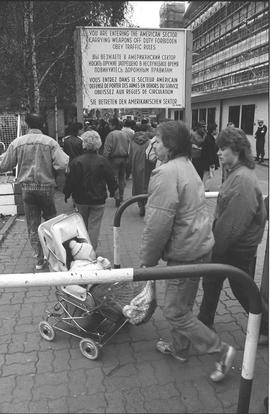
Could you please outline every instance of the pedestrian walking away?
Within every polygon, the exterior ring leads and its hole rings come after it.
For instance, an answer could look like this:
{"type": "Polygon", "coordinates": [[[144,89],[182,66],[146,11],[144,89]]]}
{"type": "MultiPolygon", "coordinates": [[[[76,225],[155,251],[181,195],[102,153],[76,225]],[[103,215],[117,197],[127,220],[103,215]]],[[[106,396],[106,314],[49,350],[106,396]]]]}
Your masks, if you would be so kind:
{"type": "Polygon", "coordinates": [[[66,169],[69,161],[69,157],[64,152],[56,141],[52,138],[43,134],[42,131],[44,122],[41,116],[37,114],[32,113],[27,115],[25,120],[29,128],[27,134],[17,138],[10,144],[0,163],[0,172],[10,171],[18,165],[17,182],[22,186],[22,195],[27,225],[30,242],[37,260],[36,267],[37,270],[42,269],[45,265],[42,248],[38,236],[38,228],[41,222],[41,213],[45,221],[56,216],[56,210],[54,200],[54,191],[56,184],[55,177],[57,173],[66,169]]]}
{"type": "MultiPolygon", "coordinates": [[[[126,120],[124,120],[122,130],[127,136],[129,140],[129,149],[132,138],[134,137],[135,131],[132,129],[133,121],[128,119],[126,120]]],[[[126,169],[126,179],[128,180],[130,176],[131,172],[130,164],[128,161],[126,169]]]]}
{"type": "Polygon", "coordinates": [[[68,156],[69,156],[69,160],[70,162],[77,156],[83,154],[82,143],[81,137],[77,136],[83,132],[83,125],[80,123],[75,122],[77,123],[72,123],[68,128],[69,135],[63,138],[63,149],[68,156]]]}
{"type": "Polygon", "coordinates": [[[263,120],[259,120],[258,122],[258,126],[257,130],[255,134],[256,144],[256,161],[260,162],[258,163],[264,162],[265,150],[265,137],[267,130],[266,124],[265,126],[263,120]]]}
{"type": "MultiPolygon", "coordinates": [[[[145,151],[149,144],[150,140],[153,136],[153,132],[147,131],[147,125],[142,124],[141,127],[141,131],[136,132],[130,144],[129,158],[129,162],[130,168],[132,175],[132,194],[133,196],[147,193],[148,189],[148,185],[152,169],[146,159],[145,151]]],[[[145,209],[146,199],[138,202],[140,212],[140,216],[145,216],[145,209]]]]}
{"type": "Polygon", "coordinates": [[[107,196],[107,186],[111,197],[113,197],[117,187],[112,168],[108,160],[97,152],[103,143],[99,135],[96,131],[92,130],[82,134],[82,143],[85,153],[75,158],[70,165],[70,170],[66,178],[65,186],[63,191],[65,195],[65,202],[72,195],[78,211],[82,216],[86,227],[88,231],[92,246],[96,250],[98,243],[100,228],[104,211],[105,203],[107,196]]]}
{"type": "MultiPolygon", "coordinates": [[[[207,263],[211,260],[211,253],[214,241],[206,203],[203,184],[190,160],[191,152],[191,135],[185,124],[179,121],[168,121],[157,126],[156,135],[157,142],[155,148],[158,158],[162,161],[161,165],[152,172],[149,185],[149,198],[146,206],[145,227],[143,232],[140,253],[141,267],[155,266],[161,258],[166,261],[168,266],[184,264],[207,263]]],[[[200,353],[219,353],[215,369],[210,376],[211,380],[217,382],[222,380],[229,373],[235,354],[235,349],[227,343],[221,341],[218,335],[196,318],[192,311],[199,284],[199,278],[165,280],[164,315],[171,327],[171,341],[162,339],[156,343],[156,349],[164,354],[168,354],[182,362],[188,361],[190,344],[200,353]]]]}
{"type": "Polygon", "coordinates": [[[204,142],[203,141],[201,155],[202,167],[204,172],[203,177],[203,181],[206,191],[209,191],[209,187],[211,180],[214,176],[215,171],[219,166],[219,160],[217,155],[218,149],[215,141],[215,137],[217,125],[214,123],[208,125],[207,132],[204,142]]]}
{"type": "Polygon", "coordinates": [[[120,127],[118,118],[111,118],[109,121],[109,125],[110,131],[105,140],[103,155],[109,160],[113,169],[114,175],[116,179],[118,184],[118,188],[115,194],[115,204],[118,208],[123,200],[125,186],[126,184],[126,170],[128,161],[129,141],[129,137],[126,133],[119,129],[120,127]]]}
{"type": "MultiPolygon", "coordinates": [[[[215,241],[212,259],[213,263],[221,263],[234,266],[244,271],[253,278],[253,265],[258,245],[261,242],[266,221],[266,211],[262,193],[254,170],[255,164],[251,151],[250,144],[244,132],[237,128],[227,128],[220,132],[217,138],[220,159],[228,172],[227,177],[220,189],[214,217],[213,230],[215,241]]],[[[225,278],[208,279],[203,280],[203,289],[204,293],[198,317],[207,327],[213,327],[215,315],[220,295],[225,278]]],[[[249,312],[248,296],[241,283],[233,278],[229,278],[231,288],[235,296],[246,311],[249,312]]]]}
{"type": "Polygon", "coordinates": [[[205,140],[206,134],[206,125],[205,121],[201,120],[203,121],[199,121],[197,125],[196,130],[191,132],[192,149],[191,156],[192,162],[197,172],[202,180],[203,180],[204,168],[203,169],[202,158],[202,147],[205,140]]]}

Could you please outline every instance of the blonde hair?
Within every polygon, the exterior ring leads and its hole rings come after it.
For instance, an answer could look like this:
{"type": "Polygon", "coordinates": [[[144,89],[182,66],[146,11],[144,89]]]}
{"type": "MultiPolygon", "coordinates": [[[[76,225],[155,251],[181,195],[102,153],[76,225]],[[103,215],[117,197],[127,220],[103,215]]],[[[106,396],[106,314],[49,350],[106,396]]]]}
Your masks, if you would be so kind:
{"type": "Polygon", "coordinates": [[[97,131],[91,130],[84,132],[81,136],[81,138],[84,144],[84,148],[88,151],[96,151],[101,147],[102,143],[100,136],[97,131]]]}

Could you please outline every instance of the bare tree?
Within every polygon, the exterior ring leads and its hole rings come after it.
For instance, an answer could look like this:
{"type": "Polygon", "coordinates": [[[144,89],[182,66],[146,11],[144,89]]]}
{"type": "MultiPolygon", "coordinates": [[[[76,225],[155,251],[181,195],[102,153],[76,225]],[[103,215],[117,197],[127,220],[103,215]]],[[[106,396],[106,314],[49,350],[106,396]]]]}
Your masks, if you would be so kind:
{"type": "Polygon", "coordinates": [[[2,0],[0,11],[0,59],[2,63],[0,67],[0,99],[9,96],[14,103],[26,103],[32,110],[39,111],[42,100],[56,95],[60,101],[75,102],[74,57],[73,34],[76,26],[90,25],[95,26],[108,26],[129,25],[126,15],[131,10],[127,1],[45,1],[31,0],[10,2],[2,0]]]}

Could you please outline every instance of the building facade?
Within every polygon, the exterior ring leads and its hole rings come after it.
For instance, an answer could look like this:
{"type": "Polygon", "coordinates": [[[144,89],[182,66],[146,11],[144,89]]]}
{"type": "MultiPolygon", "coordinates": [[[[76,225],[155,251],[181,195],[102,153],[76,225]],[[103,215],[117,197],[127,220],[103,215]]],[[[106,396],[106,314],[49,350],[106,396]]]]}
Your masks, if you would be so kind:
{"type": "MultiPolygon", "coordinates": [[[[203,119],[208,123],[215,121],[219,130],[225,128],[228,122],[233,122],[235,126],[243,129],[250,141],[255,155],[255,142],[254,135],[257,128],[257,120],[262,118],[269,129],[269,109],[268,105],[269,93],[269,1],[223,1],[219,2],[203,1],[190,1],[185,14],[185,27],[191,29],[193,33],[192,80],[192,125],[194,126],[198,120],[203,119]]],[[[266,146],[266,158],[268,158],[268,134],[267,132],[266,146]]]]}

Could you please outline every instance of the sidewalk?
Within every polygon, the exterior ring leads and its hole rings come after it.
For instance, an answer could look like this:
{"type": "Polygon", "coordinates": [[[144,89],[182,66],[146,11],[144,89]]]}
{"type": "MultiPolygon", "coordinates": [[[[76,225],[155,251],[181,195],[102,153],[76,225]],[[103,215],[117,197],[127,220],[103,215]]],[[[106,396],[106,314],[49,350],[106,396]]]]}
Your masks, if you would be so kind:
{"type": "MultiPolygon", "coordinates": [[[[54,288],[26,288],[6,289],[0,293],[1,335],[0,350],[0,412],[9,413],[153,413],[236,413],[246,328],[247,318],[243,310],[234,298],[227,283],[222,293],[216,318],[216,329],[222,339],[234,345],[238,351],[233,369],[228,377],[221,384],[214,384],[207,378],[214,366],[215,355],[192,355],[188,363],[184,364],[162,355],[155,351],[155,341],[169,334],[168,326],[162,315],[163,280],[158,285],[158,298],[159,306],[151,320],[146,324],[137,327],[127,326],[121,331],[103,348],[100,358],[96,361],[90,361],[83,357],[79,349],[79,340],[57,332],[54,342],[47,342],[39,336],[38,324],[43,318],[43,314],[48,305],[55,302],[54,288]]],[[[1,245],[0,273],[32,272],[34,268],[33,254],[28,240],[24,216],[19,216],[1,245]]],[[[138,257],[141,233],[144,225],[136,205],[132,205],[123,213],[121,228],[121,267],[137,267],[140,262],[138,257]]],[[[258,351],[249,413],[264,413],[263,401],[268,392],[268,347],[259,347],[258,351]]],[[[108,198],[97,253],[113,261],[113,218],[115,213],[114,200],[108,198]]],[[[255,281],[260,285],[266,237],[264,237],[258,256],[255,281]]],[[[62,193],[56,192],[57,213],[72,211],[72,205],[70,201],[65,205],[62,193]]],[[[200,287],[195,306],[196,314],[203,294],[200,287]]],[[[131,195],[131,182],[129,179],[126,190],[125,199],[131,195]]],[[[213,213],[215,201],[208,202],[210,212],[213,213]]],[[[262,187],[267,180],[262,172],[262,187]]],[[[219,178],[217,174],[215,187],[219,185],[219,178]]]]}

